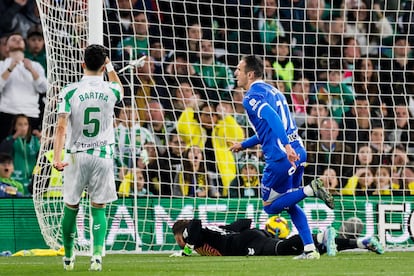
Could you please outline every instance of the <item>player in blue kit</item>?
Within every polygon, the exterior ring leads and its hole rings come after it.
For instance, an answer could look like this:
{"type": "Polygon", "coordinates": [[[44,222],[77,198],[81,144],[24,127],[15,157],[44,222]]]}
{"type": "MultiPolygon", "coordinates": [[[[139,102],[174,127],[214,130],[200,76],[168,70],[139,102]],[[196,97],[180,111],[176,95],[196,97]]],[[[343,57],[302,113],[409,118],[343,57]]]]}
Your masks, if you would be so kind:
{"type": "Polygon", "coordinates": [[[303,173],[303,166],[306,161],[306,151],[300,138],[297,133],[297,126],[290,113],[286,98],[279,90],[263,81],[263,63],[261,59],[255,56],[246,56],[239,63],[235,73],[239,86],[247,91],[243,100],[243,105],[257,133],[240,143],[236,142],[230,148],[234,153],[261,143],[266,163],[263,174],[261,189],[264,209],[269,215],[278,214],[284,210],[288,212],[299,233],[304,245],[304,253],[297,258],[304,259],[319,259],[319,254],[314,245],[306,216],[297,203],[308,196],[315,196],[323,200],[329,208],[333,208],[333,197],[328,193],[319,179],[315,179],[310,185],[299,188],[303,173]]]}

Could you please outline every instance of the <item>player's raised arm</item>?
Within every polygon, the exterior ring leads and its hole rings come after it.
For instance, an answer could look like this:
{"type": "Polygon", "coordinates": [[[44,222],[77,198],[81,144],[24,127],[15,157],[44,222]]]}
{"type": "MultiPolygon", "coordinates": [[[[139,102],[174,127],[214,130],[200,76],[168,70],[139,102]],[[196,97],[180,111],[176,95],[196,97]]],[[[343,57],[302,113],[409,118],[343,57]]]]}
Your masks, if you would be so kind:
{"type": "Polygon", "coordinates": [[[115,82],[119,84],[120,85],[120,89],[121,97],[122,98],[124,93],[123,91],[123,87],[118,75],[117,76],[117,72],[115,71],[113,66],[109,58],[107,57],[106,56],[105,62],[105,66],[108,77],[108,80],[111,82],[115,82]]]}

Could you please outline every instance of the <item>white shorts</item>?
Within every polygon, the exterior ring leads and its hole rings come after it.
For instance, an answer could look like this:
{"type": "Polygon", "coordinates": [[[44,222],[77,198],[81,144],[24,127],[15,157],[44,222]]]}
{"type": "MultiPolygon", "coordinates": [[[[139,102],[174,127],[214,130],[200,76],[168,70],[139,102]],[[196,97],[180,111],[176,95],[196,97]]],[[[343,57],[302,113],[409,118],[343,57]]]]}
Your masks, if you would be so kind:
{"type": "Polygon", "coordinates": [[[117,199],[116,187],[114,177],[114,164],[112,159],[101,158],[84,152],[80,152],[72,154],[65,154],[65,161],[70,164],[63,170],[63,196],[64,202],[70,205],[75,205],[79,203],[83,192],[86,188],[92,203],[103,204],[111,202],[117,199]]]}

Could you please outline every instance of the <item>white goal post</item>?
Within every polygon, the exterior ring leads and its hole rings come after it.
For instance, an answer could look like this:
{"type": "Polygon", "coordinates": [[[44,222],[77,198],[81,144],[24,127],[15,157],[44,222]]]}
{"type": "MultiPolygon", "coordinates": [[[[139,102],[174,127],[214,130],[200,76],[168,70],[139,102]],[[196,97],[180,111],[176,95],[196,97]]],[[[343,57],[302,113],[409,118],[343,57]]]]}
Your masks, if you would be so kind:
{"type": "MultiPolygon", "coordinates": [[[[403,37],[410,43],[414,42],[410,20],[414,10],[406,1],[346,0],[344,6],[333,0],[273,1],[224,1],[74,0],[57,1],[37,0],[46,44],[48,88],[42,126],[42,144],[34,179],[33,200],[41,232],[48,246],[56,249],[62,247],[61,222],[64,207],[61,195],[61,175],[51,167],[57,95],[66,84],[80,80],[82,73],[83,50],[90,43],[104,44],[117,70],[125,68],[119,75],[125,84],[126,100],[116,108],[117,152],[116,164],[117,188],[128,182],[129,196],[121,196],[106,208],[109,218],[105,252],[163,252],[177,249],[170,229],[177,219],[201,218],[208,225],[228,224],[238,218],[252,218],[252,227],[263,227],[268,215],[263,211],[260,197],[257,193],[257,179],[242,174],[242,168],[250,164],[259,172],[263,169],[260,150],[252,150],[222,161],[217,155],[226,151],[226,142],[241,138],[232,132],[205,131],[199,136],[208,141],[204,150],[206,161],[205,186],[199,186],[199,175],[188,171],[188,155],[175,157],[162,154],[175,143],[188,143],[179,149],[187,151],[193,137],[180,127],[180,116],[191,108],[196,111],[204,101],[217,108],[215,112],[207,113],[211,120],[216,119],[225,127],[235,120],[245,136],[252,133],[240,105],[241,90],[235,87],[234,73],[238,60],[245,54],[256,54],[271,62],[266,71],[266,79],[285,92],[289,98],[308,151],[309,161],[303,183],[333,169],[339,181],[335,196],[335,210],[330,210],[319,199],[307,198],[300,204],[306,212],[313,233],[332,224],[340,233],[349,218],[358,219],[359,233],[344,233],[359,236],[377,235],[387,249],[412,250],[414,235],[414,178],[400,172],[413,169],[411,139],[414,123],[406,128],[398,128],[397,116],[391,116],[402,99],[409,111],[414,110],[414,93],[410,71],[414,71],[413,49],[405,59],[396,60],[394,42],[403,37]],[[387,136],[385,145],[392,150],[401,143],[401,133],[408,133],[407,162],[399,165],[382,162],[373,166],[358,163],[358,146],[366,143],[372,150],[376,144],[372,139],[365,142],[362,132],[371,133],[377,128],[372,122],[365,128],[339,125],[343,134],[337,139],[346,144],[358,145],[351,151],[324,148],[318,135],[321,129],[317,118],[311,126],[312,116],[324,107],[345,120],[362,92],[370,99],[377,97],[387,103],[370,102],[372,116],[376,116],[387,136]],[[347,195],[340,190],[348,184],[356,187],[359,179],[352,178],[360,168],[360,179],[370,171],[369,181],[376,182],[374,166],[389,169],[388,183],[401,186],[395,193],[369,193],[347,195]],[[379,78],[367,81],[357,78],[359,56],[353,56],[346,51],[349,37],[359,44],[361,56],[368,55],[379,78]],[[329,93],[329,73],[336,70],[343,86],[350,91],[353,102],[335,101],[337,92],[329,93]],[[210,45],[214,49],[215,70],[211,71],[196,62],[207,58],[210,45]],[[231,197],[232,178],[248,180],[238,196],[231,197]],[[138,167],[142,167],[146,191],[138,195],[138,177],[132,177],[138,167]],[[300,92],[310,82],[310,94],[315,96],[302,104],[299,99],[300,92]],[[394,60],[398,63],[409,61],[387,77],[387,64],[393,64],[394,60]],[[160,131],[156,125],[160,120],[157,114],[160,102],[164,110],[165,121],[160,131]],[[371,17],[360,23],[352,15],[366,12],[371,17]],[[178,187],[190,174],[193,182],[185,188],[178,187]],[[377,85],[382,92],[380,96],[372,94],[372,85],[377,85]],[[144,56],[143,67],[133,62],[144,56]],[[267,11],[270,18],[271,24],[263,18],[267,11]],[[200,196],[182,196],[192,191],[200,196]],[[281,69],[278,75],[269,71],[281,69]],[[287,44],[284,50],[277,44],[287,44]],[[189,90],[192,96],[184,99],[189,90]],[[311,17],[321,13],[320,19],[311,17]],[[269,7],[274,1],[279,6],[269,7]],[[174,130],[181,134],[177,139],[174,130]],[[286,55],[281,52],[290,49],[286,55]]],[[[89,202],[86,192],[80,203],[76,248],[79,254],[90,251],[89,202]]],[[[373,157],[392,162],[393,153],[389,150],[373,157]]]]}

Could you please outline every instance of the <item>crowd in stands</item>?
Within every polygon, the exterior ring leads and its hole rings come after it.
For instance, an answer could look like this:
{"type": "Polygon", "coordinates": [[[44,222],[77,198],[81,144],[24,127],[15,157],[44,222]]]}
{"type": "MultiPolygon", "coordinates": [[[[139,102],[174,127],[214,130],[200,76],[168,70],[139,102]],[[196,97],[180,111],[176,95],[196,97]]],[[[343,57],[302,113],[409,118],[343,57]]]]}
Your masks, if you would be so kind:
{"type": "MultiPolygon", "coordinates": [[[[263,57],[265,68],[265,79],[285,94],[308,152],[308,162],[303,183],[307,184],[317,175],[334,195],[414,195],[414,117],[413,0],[398,1],[400,6],[392,6],[393,1],[371,0],[308,0],[286,1],[271,0],[205,1],[106,0],[104,12],[104,43],[117,71],[138,58],[146,56],[143,66],[120,73],[126,95],[116,109],[116,184],[121,197],[137,196],[240,197],[260,197],[260,178],[264,162],[259,147],[235,154],[229,150],[229,143],[251,136],[253,132],[242,105],[244,92],[237,84],[234,77],[235,66],[242,55],[253,54],[263,57]]],[[[61,176],[50,166],[51,152],[42,153],[40,167],[35,165],[40,149],[44,96],[47,91],[45,42],[35,0],[5,0],[0,3],[0,171],[0,197],[29,196],[33,193],[33,174],[49,174],[47,196],[60,196],[61,176]]]]}

